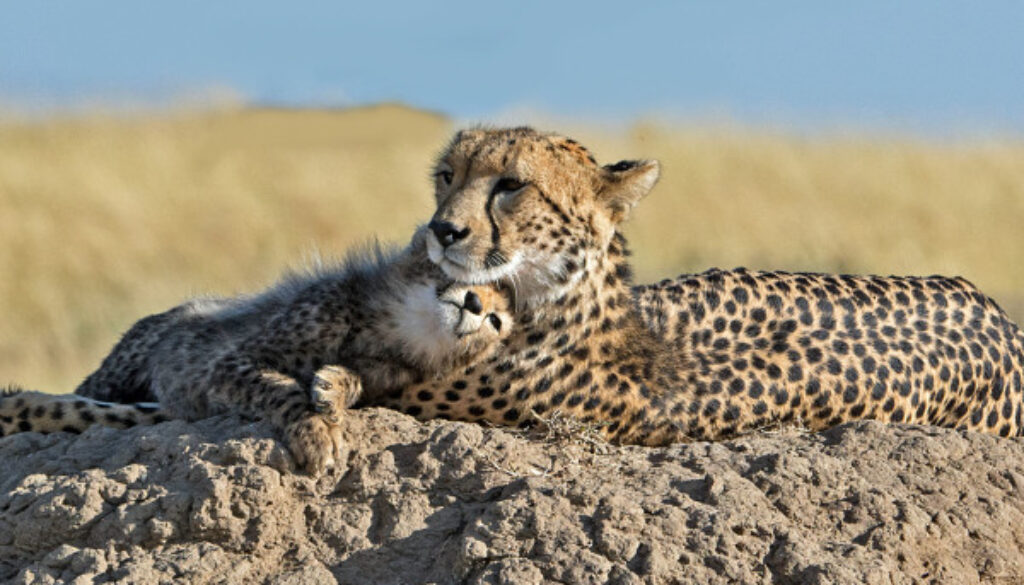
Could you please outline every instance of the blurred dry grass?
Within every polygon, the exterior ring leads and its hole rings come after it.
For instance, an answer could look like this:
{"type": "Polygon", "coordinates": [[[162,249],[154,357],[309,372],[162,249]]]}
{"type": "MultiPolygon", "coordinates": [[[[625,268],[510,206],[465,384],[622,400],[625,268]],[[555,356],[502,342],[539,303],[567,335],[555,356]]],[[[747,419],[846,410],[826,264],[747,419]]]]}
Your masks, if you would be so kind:
{"type": "MultiPolygon", "coordinates": [[[[235,110],[121,119],[92,117],[36,122],[5,121],[0,131],[0,379],[54,391],[68,391],[95,365],[133,320],[201,293],[230,294],[254,289],[273,281],[284,267],[300,265],[316,250],[329,257],[374,235],[401,242],[431,211],[429,165],[452,128],[442,117],[393,105],[342,111],[235,110]]],[[[960,274],[969,278],[1022,318],[1024,307],[1024,143],[942,145],[886,138],[801,138],[740,130],[710,131],[642,124],[624,133],[586,128],[570,131],[606,161],[651,156],[663,161],[664,181],[638,209],[628,228],[641,281],[717,266],[909,274],[960,274]]]]}

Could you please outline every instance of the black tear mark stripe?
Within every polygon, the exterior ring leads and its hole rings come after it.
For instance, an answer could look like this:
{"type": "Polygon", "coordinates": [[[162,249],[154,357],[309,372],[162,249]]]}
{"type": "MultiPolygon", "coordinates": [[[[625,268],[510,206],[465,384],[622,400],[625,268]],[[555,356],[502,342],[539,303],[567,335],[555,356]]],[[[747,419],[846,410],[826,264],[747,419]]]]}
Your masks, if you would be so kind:
{"type": "Polygon", "coordinates": [[[493,206],[498,194],[497,190],[492,188],[491,192],[488,197],[485,206],[485,211],[491,226],[491,233],[492,249],[489,253],[495,252],[500,253],[498,249],[500,240],[500,233],[498,225],[494,216],[493,206]]]}
{"type": "Polygon", "coordinates": [[[492,188],[485,204],[485,212],[488,218],[491,228],[491,236],[492,246],[485,256],[485,266],[492,267],[496,267],[505,263],[505,258],[500,249],[500,230],[495,218],[493,209],[498,192],[497,190],[492,188]]]}
{"type": "MultiPolygon", "coordinates": [[[[489,257],[495,254],[502,256],[498,248],[500,237],[498,226],[493,214],[493,203],[497,193],[492,190],[485,203],[485,212],[491,225],[491,230],[492,249],[486,254],[489,257]]],[[[480,157],[485,145],[480,143],[474,150],[467,159],[466,177],[468,178],[471,172],[473,161],[480,157]]]]}

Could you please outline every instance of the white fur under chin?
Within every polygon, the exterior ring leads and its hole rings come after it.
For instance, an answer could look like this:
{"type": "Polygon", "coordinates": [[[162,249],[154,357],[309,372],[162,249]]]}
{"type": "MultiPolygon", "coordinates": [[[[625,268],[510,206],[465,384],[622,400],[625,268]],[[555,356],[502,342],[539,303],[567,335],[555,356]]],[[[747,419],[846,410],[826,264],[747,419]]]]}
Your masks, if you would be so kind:
{"type": "Polygon", "coordinates": [[[417,362],[429,368],[436,368],[448,362],[457,351],[458,338],[455,333],[461,314],[461,309],[451,304],[439,302],[434,284],[422,284],[409,287],[391,310],[393,317],[391,327],[395,330],[394,339],[401,339],[409,355],[417,362]]]}
{"type": "Polygon", "coordinates": [[[446,257],[444,249],[435,237],[427,237],[427,251],[429,259],[443,270],[447,276],[462,284],[487,284],[513,278],[522,263],[523,257],[518,251],[510,260],[500,266],[489,268],[470,269],[454,262],[446,257]]]}
{"type": "MultiPolygon", "coordinates": [[[[577,287],[585,274],[584,270],[577,270],[567,276],[563,259],[538,262],[527,260],[519,263],[518,272],[503,281],[513,289],[513,297],[515,301],[515,311],[521,311],[526,309],[535,310],[564,296],[569,291],[577,287]]],[[[585,268],[587,262],[587,258],[577,258],[576,262],[583,262],[585,268]]]]}

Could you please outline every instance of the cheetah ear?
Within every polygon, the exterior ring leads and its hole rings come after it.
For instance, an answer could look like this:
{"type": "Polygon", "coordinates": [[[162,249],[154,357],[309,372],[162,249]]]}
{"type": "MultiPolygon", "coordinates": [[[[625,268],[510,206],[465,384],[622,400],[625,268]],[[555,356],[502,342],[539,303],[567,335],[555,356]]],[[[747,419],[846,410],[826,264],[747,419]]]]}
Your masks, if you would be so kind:
{"type": "Polygon", "coordinates": [[[604,202],[611,212],[611,218],[613,222],[618,223],[624,221],[628,216],[631,209],[655,186],[660,176],[660,164],[655,160],[625,160],[614,164],[606,165],[601,170],[602,184],[598,192],[598,198],[604,202]]]}

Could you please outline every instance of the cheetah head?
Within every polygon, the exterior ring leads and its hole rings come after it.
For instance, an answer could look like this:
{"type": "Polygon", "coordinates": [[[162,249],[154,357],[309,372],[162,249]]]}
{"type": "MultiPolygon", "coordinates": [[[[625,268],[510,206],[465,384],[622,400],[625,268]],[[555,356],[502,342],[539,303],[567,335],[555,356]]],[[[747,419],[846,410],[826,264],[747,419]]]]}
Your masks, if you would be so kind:
{"type": "Polygon", "coordinates": [[[515,290],[517,303],[530,304],[552,298],[581,278],[606,251],[620,222],[626,219],[631,208],[655,186],[660,172],[658,163],[652,160],[626,161],[600,167],[588,151],[572,139],[527,128],[506,129],[475,129],[458,132],[439,158],[434,170],[437,208],[425,236],[429,258],[455,281],[472,284],[504,282],[515,290]]]}

